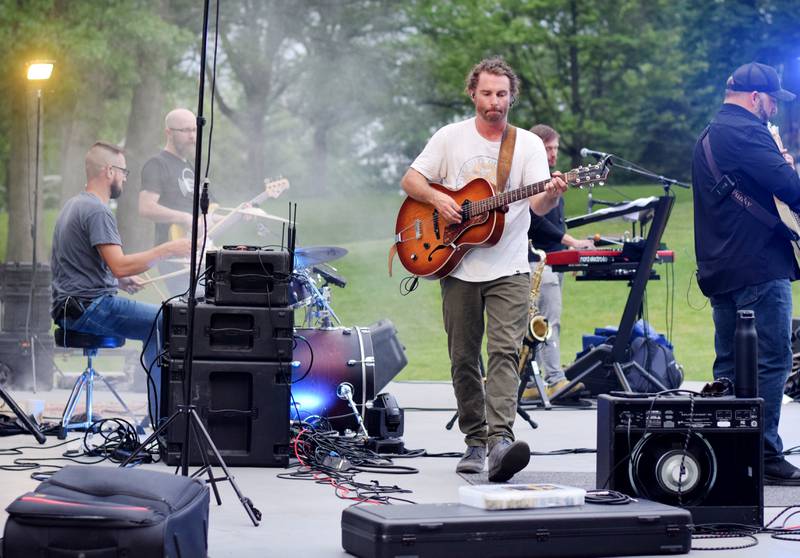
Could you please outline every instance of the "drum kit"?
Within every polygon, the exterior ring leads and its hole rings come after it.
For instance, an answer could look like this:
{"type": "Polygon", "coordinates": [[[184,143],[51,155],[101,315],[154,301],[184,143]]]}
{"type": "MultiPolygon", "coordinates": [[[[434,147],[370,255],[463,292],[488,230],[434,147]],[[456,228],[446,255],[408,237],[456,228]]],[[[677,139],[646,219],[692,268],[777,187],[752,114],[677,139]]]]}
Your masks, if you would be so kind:
{"type": "Polygon", "coordinates": [[[316,415],[325,416],[334,428],[354,428],[359,423],[342,397],[337,395],[337,387],[348,385],[353,390],[352,398],[362,417],[367,403],[375,396],[373,387],[375,362],[370,328],[364,327],[342,327],[341,322],[331,306],[331,286],[345,287],[346,281],[329,262],[347,255],[347,250],[339,247],[316,246],[295,249],[294,270],[290,284],[290,300],[292,309],[305,309],[303,323],[295,328],[296,345],[293,364],[292,419],[306,420],[316,415]]]}
{"type": "Polygon", "coordinates": [[[331,292],[330,285],[341,287],[346,286],[346,280],[338,274],[336,269],[326,262],[340,258],[347,254],[346,248],[319,246],[295,249],[294,270],[290,283],[290,300],[292,309],[305,308],[303,327],[316,327],[327,329],[342,323],[331,307],[331,292]]]}

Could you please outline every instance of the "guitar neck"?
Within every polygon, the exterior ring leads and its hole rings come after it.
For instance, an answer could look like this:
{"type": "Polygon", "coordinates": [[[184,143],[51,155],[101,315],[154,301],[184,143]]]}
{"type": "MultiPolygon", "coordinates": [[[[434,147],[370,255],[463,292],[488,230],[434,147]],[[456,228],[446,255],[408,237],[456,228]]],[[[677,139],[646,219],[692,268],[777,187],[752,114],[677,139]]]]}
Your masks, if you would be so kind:
{"type": "MultiPolygon", "coordinates": [[[[231,212],[221,220],[208,231],[208,237],[212,239],[221,234],[231,226],[238,222],[241,218],[242,214],[238,212],[231,212]]],[[[265,190],[248,202],[250,205],[255,206],[266,200],[269,196],[269,192],[265,190]]],[[[246,204],[241,204],[235,208],[240,209],[246,204]]]]}
{"type": "MultiPolygon", "coordinates": [[[[500,193],[500,194],[471,203],[468,212],[468,217],[470,217],[505,206],[520,200],[525,199],[545,191],[546,185],[550,182],[550,178],[542,181],[531,184],[512,190],[500,193]]],[[[574,171],[569,171],[563,174],[564,180],[570,185],[574,184],[577,173],[574,171]]]]}

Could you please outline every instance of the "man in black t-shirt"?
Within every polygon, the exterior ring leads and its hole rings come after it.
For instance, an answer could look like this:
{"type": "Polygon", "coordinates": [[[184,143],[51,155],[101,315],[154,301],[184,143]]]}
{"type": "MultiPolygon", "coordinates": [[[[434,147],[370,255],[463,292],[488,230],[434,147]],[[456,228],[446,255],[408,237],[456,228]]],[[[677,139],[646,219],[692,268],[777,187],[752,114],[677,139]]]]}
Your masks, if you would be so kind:
{"type": "MultiPolygon", "coordinates": [[[[145,163],[141,173],[142,181],[139,198],[139,215],[156,223],[156,242],[161,243],[174,238],[188,236],[191,230],[194,177],[193,163],[195,152],[197,128],[195,115],[190,110],[179,108],[168,113],[165,119],[166,143],[164,149],[145,163]],[[177,226],[171,231],[173,225],[177,226]]],[[[188,273],[165,281],[171,296],[185,291],[188,287],[188,273]]],[[[163,262],[158,265],[160,273],[169,273],[186,267],[183,263],[163,262]]]]}

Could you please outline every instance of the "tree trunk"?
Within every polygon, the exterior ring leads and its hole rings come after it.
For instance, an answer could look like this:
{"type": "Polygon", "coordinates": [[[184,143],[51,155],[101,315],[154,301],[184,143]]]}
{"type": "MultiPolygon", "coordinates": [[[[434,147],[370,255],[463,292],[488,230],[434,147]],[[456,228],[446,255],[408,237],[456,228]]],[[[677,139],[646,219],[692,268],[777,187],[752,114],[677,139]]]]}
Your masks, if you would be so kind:
{"type": "MultiPolygon", "coordinates": [[[[104,138],[98,137],[103,117],[103,111],[97,108],[105,106],[102,88],[98,86],[84,91],[69,113],[65,112],[61,120],[62,124],[61,131],[62,150],[61,157],[61,199],[62,203],[84,189],[86,183],[85,164],[85,157],[86,153],[93,143],[99,140],[108,141],[112,143],[119,140],[112,138],[104,138]]],[[[93,76],[99,78],[93,83],[101,83],[99,76],[93,76]]]]}
{"type": "Polygon", "coordinates": [[[311,167],[313,171],[312,182],[314,185],[314,194],[324,196],[328,194],[329,176],[329,164],[327,137],[327,125],[318,125],[314,127],[313,142],[313,150],[312,154],[311,167]]]}
{"type": "Polygon", "coordinates": [[[138,214],[138,199],[141,186],[141,170],[146,160],[157,152],[159,143],[163,138],[163,109],[165,101],[162,79],[166,72],[166,61],[163,56],[148,57],[147,53],[141,52],[139,56],[139,66],[142,78],[134,89],[127,129],[125,150],[127,167],[130,171],[124,190],[124,194],[119,198],[116,216],[125,252],[136,252],[152,247],[154,242],[154,228],[150,222],[142,220],[138,214]]]}
{"type": "Polygon", "coordinates": [[[33,256],[33,244],[32,231],[34,211],[38,212],[37,251],[37,262],[49,261],[49,255],[43,253],[42,210],[43,202],[43,163],[41,149],[39,155],[39,167],[36,169],[37,135],[37,95],[23,86],[13,85],[10,94],[12,106],[10,146],[10,163],[8,181],[8,230],[6,256],[6,261],[31,261],[33,256]],[[38,173],[38,208],[34,209],[34,190],[38,173]]]}

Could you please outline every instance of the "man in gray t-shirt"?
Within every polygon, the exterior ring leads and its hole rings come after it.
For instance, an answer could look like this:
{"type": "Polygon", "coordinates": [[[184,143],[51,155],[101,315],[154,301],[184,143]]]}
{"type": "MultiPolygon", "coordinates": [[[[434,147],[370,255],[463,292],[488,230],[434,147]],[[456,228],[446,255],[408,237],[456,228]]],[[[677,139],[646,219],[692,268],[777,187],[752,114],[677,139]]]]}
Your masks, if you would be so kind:
{"type": "Polygon", "coordinates": [[[103,295],[117,295],[118,282],[96,248],[99,245],[109,244],[122,245],[115,218],[109,207],[96,196],[88,192],[84,191],[66,202],[56,222],[51,260],[53,273],[52,283],[53,301],[51,312],[55,317],[61,311],[67,297],[71,296],[87,302],[103,295]]]}
{"type": "Polygon", "coordinates": [[[144,361],[150,368],[149,390],[151,419],[155,422],[158,418],[158,394],[160,386],[160,370],[156,358],[159,351],[157,335],[151,336],[151,332],[160,330],[156,323],[159,307],[116,295],[118,287],[132,294],[142,287],[137,275],[147,270],[156,262],[165,258],[187,256],[191,243],[185,239],[164,243],[142,252],[125,255],[114,215],[108,207],[108,200],[121,196],[128,172],[122,149],[99,141],[88,150],[85,160],[87,182],[85,191],[67,201],[56,222],[51,260],[53,301],[52,314],[54,321],[66,330],[102,336],[115,336],[144,341],[144,361]]]}

